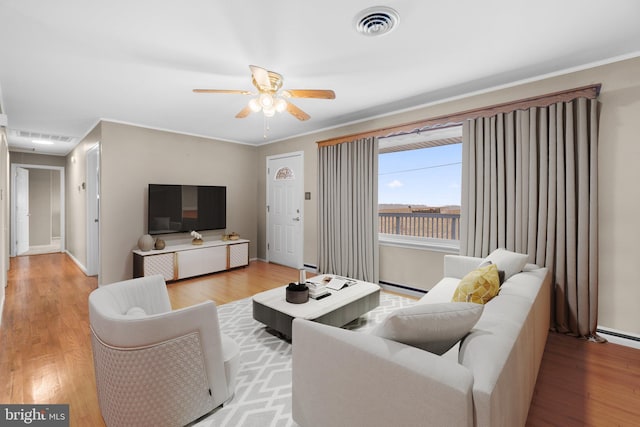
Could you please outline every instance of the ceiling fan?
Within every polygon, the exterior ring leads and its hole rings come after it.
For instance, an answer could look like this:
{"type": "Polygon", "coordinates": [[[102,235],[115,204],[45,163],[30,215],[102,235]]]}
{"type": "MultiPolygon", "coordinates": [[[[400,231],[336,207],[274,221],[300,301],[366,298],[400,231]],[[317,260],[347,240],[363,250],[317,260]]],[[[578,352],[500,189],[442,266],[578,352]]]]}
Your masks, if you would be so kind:
{"type": "Polygon", "coordinates": [[[328,99],[335,99],[335,93],[331,90],[303,89],[293,89],[281,90],[283,82],[283,77],[281,74],[267,70],[261,67],[250,65],[252,76],[252,82],[259,92],[257,93],[245,90],[207,89],[193,89],[193,92],[200,93],[218,93],[229,94],[258,95],[249,101],[247,106],[242,109],[235,117],[238,118],[245,118],[252,112],[257,112],[262,111],[266,117],[271,117],[277,112],[287,111],[301,121],[309,120],[310,116],[298,107],[289,101],[290,98],[305,98],[328,99]]]}

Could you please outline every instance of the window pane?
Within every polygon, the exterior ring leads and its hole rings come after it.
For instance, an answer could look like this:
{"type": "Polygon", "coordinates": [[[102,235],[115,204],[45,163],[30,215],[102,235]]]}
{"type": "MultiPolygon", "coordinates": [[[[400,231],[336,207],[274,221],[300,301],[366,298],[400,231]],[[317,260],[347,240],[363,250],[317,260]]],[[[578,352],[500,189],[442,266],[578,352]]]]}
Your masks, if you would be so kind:
{"type": "Polygon", "coordinates": [[[379,232],[381,233],[432,239],[459,240],[459,226],[461,191],[461,173],[462,143],[449,143],[445,145],[379,154],[379,232]]]}

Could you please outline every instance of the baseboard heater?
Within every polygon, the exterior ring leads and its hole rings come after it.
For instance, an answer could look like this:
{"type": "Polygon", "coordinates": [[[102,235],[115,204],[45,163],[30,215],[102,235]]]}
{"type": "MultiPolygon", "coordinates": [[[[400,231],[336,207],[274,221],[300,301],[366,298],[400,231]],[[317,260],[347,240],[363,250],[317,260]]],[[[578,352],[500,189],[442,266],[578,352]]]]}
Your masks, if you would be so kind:
{"type": "MultiPolygon", "coordinates": [[[[428,293],[428,290],[421,289],[415,288],[405,285],[385,281],[379,280],[378,284],[389,287],[393,287],[407,291],[415,292],[420,294],[424,294],[428,293]]],[[[317,272],[317,266],[309,264],[302,264],[305,269],[317,272]]]]}
{"type": "Polygon", "coordinates": [[[380,280],[378,283],[385,286],[398,288],[401,289],[408,291],[424,294],[428,293],[428,290],[421,289],[415,288],[405,285],[389,282],[380,280]]]}
{"type": "Polygon", "coordinates": [[[604,335],[608,335],[628,340],[634,341],[640,343],[640,337],[633,336],[622,333],[596,328],[596,332],[604,335]]]}

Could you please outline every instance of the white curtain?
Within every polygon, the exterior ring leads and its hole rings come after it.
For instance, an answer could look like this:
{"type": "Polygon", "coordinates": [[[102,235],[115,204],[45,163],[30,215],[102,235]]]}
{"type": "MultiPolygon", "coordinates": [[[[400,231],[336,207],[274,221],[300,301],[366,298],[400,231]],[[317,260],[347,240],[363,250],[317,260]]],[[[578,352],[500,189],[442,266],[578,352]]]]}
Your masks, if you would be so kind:
{"type": "Polygon", "coordinates": [[[598,290],[597,179],[598,105],[596,99],[577,98],[576,100],[468,120],[463,125],[463,184],[461,230],[461,254],[484,257],[497,247],[528,254],[530,262],[550,268],[553,274],[554,322],[558,331],[600,340],[596,334],[598,290]]]}
{"type": "Polygon", "coordinates": [[[322,273],[331,273],[375,283],[378,283],[378,249],[377,222],[378,208],[377,203],[378,151],[377,138],[363,138],[352,142],[319,147],[318,159],[319,183],[318,218],[318,270],[322,273]]]}

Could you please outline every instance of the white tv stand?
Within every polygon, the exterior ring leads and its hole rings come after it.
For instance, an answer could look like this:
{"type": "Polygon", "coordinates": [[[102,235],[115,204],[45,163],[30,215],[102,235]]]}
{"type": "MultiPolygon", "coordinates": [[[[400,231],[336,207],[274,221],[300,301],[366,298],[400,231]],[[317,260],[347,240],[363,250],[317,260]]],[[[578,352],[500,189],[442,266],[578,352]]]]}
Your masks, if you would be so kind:
{"type": "Polygon", "coordinates": [[[212,241],[205,241],[202,245],[184,244],[172,246],[168,246],[164,249],[147,251],[134,250],[133,278],[160,274],[168,281],[176,280],[206,274],[217,272],[248,265],[249,261],[249,240],[239,239],[227,241],[218,240],[212,241]]]}

